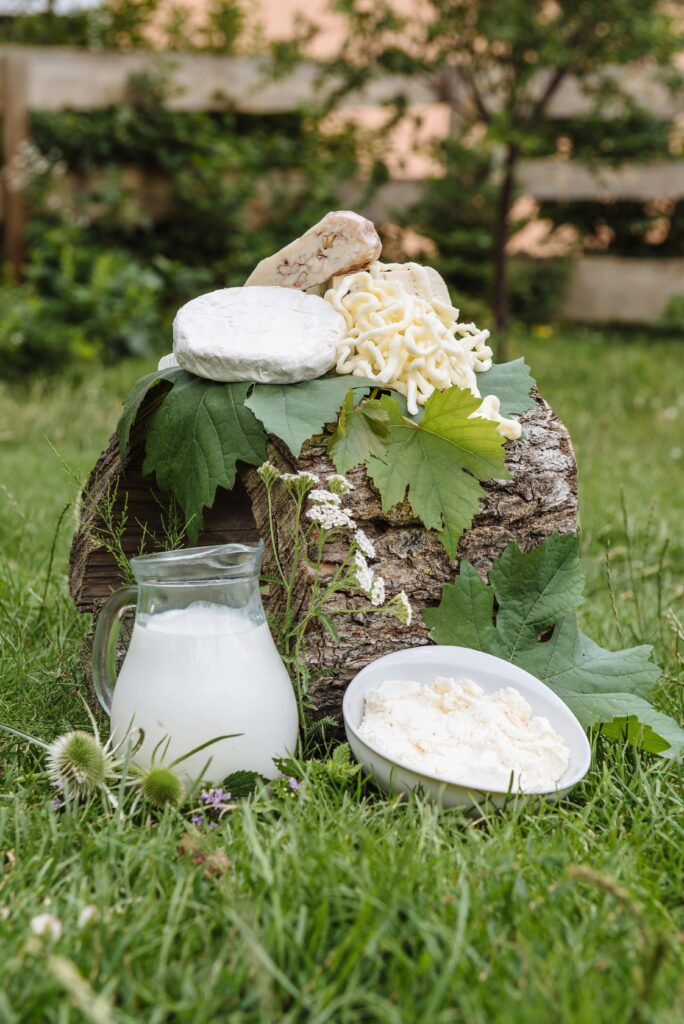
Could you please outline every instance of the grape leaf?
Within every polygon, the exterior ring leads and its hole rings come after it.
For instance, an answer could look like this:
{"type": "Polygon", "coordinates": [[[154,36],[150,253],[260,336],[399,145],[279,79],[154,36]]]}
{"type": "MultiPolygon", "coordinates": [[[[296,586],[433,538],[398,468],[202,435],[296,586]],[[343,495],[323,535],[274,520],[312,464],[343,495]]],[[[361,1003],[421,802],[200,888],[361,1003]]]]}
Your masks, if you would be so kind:
{"type": "Polygon", "coordinates": [[[618,692],[632,693],[644,696],[649,693],[657,681],[660,671],[650,659],[652,647],[645,645],[614,652],[602,648],[580,630],[573,614],[557,622],[549,639],[521,652],[514,660],[532,674],[545,680],[556,689],[562,688],[580,694],[588,694],[618,692]]]}
{"type": "Polygon", "coordinates": [[[585,727],[599,725],[610,738],[625,738],[643,748],[670,758],[684,755],[684,730],[672,718],[656,710],[646,699],[658,679],[661,670],[651,661],[652,647],[645,645],[617,652],[606,651],[582,632],[577,625],[575,611],[583,597],[584,580],[579,561],[579,537],[554,533],[538,547],[524,555],[513,543],[507,547],[490,571],[490,584],[486,584],[472,566],[464,560],[454,583],[443,587],[440,605],[422,613],[434,642],[467,646],[510,660],[548,684],[573,711],[585,727]],[[549,639],[540,640],[540,632],[553,628],[549,639]]]}
{"type": "Polygon", "coordinates": [[[528,649],[536,643],[540,631],[577,607],[583,599],[584,581],[579,558],[579,538],[573,534],[561,534],[554,532],[545,542],[524,555],[515,544],[509,544],[490,571],[490,579],[499,607],[497,631],[513,661],[518,651],[528,649]],[[511,594],[515,595],[515,601],[507,600],[511,594]]]}
{"type": "Polygon", "coordinates": [[[368,401],[359,405],[354,405],[354,392],[349,391],[341,408],[337,428],[329,442],[329,454],[338,472],[343,474],[352,468],[366,462],[373,455],[382,457],[384,449],[384,439],[389,436],[388,415],[377,400],[368,401]]]}
{"type": "Polygon", "coordinates": [[[495,364],[488,370],[477,374],[477,383],[482,399],[493,394],[499,398],[501,403],[501,414],[506,417],[515,414],[519,414],[535,406],[535,401],[530,395],[530,391],[535,383],[523,358],[504,363],[495,364]]]}
{"type": "Polygon", "coordinates": [[[267,432],[282,439],[295,457],[299,456],[302,446],[308,439],[321,433],[326,424],[335,420],[346,395],[352,389],[357,401],[374,386],[372,381],[337,375],[288,385],[266,384],[256,384],[245,404],[263,424],[267,432]]]}
{"type": "Polygon", "coordinates": [[[380,493],[385,512],[407,496],[413,512],[426,526],[437,530],[448,553],[454,558],[461,534],[471,523],[484,492],[478,481],[496,477],[502,479],[511,478],[504,465],[503,438],[497,433],[495,424],[481,418],[469,419],[470,415],[481,403],[468,392],[453,386],[445,391],[434,393],[428,400],[422,420],[418,423],[403,416],[397,401],[387,396],[380,399],[381,408],[386,410],[388,431],[382,456],[372,455],[367,463],[368,472],[380,493]]]}
{"type": "Polygon", "coordinates": [[[186,515],[188,535],[192,543],[196,541],[201,528],[203,509],[213,504],[217,487],[233,488],[238,460],[257,466],[266,459],[266,435],[262,425],[245,405],[246,395],[251,385],[247,383],[221,383],[209,381],[187,374],[176,383],[152,418],[148,429],[143,473],[154,472],[160,487],[173,493],[186,515]]]}
{"type": "Polygon", "coordinates": [[[123,412],[116,428],[121,458],[125,456],[128,447],[130,431],[134,423],[141,405],[149,390],[159,383],[168,382],[172,384],[181,379],[188,376],[180,367],[170,367],[149,374],[137,381],[130,390],[123,403],[123,412]]]}

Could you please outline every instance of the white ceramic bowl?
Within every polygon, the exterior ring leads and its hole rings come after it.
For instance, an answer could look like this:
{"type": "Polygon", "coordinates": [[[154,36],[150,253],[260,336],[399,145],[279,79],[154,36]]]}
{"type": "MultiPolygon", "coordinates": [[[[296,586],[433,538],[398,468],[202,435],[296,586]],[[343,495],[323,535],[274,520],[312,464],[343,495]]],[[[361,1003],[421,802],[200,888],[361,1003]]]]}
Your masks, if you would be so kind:
{"type": "Polygon", "coordinates": [[[365,692],[387,680],[412,680],[422,683],[431,683],[439,676],[471,679],[489,693],[509,685],[515,687],[531,705],[534,714],[546,717],[568,746],[570,753],[570,765],[554,790],[529,790],[517,797],[524,800],[557,799],[563,796],[584,777],[590,767],[591,751],[584,730],[572,712],[549,687],[525,671],[497,657],[467,648],[432,645],[398,651],[372,662],[352,679],[343,698],[343,715],[348,742],[355,757],[383,791],[398,794],[421,786],[426,795],[445,806],[478,806],[487,803],[501,806],[509,797],[508,791],[489,788],[477,790],[455,778],[446,779],[402,766],[360,737],[358,729],[363,716],[365,692]]]}

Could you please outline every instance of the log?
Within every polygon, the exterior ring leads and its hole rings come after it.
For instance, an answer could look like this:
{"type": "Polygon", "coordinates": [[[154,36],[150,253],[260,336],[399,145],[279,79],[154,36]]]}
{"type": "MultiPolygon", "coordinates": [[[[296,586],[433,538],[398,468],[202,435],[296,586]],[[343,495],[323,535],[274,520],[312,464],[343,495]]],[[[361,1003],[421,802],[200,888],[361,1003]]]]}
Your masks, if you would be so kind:
{"type": "MultiPolygon", "coordinates": [[[[569,433],[548,404],[535,392],[535,407],[522,415],[523,438],[506,446],[506,463],[513,479],[487,481],[479,515],[462,537],[455,560],[450,559],[435,532],[424,529],[405,502],[383,513],[379,498],[362,467],[347,474],[354,488],[345,501],[357,523],[375,543],[378,557],[376,567],[386,582],[388,595],[405,589],[416,612],[410,627],[388,617],[341,616],[336,620],[338,643],[320,626],[310,628],[306,657],[312,676],[312,695],[318,714],[339,716],[343,692],[352,676],[370,661],[399,648],[427,644],[430,638],[418,610],[438,604],[443,585],[453,580],[461,558],[467,558],[485,579],[494,561],[512,539],[525,551],[537,545],[553,531],[572,532],[577,529],[577,469],[569,433]]],[[[158,394],[144,404],[133,431],[129,452],[122,466],[115,435],[99,459],[84,490],[79,527],[73,539],[70,564],[70,589],[78,609],[96,614],[107,596],[125,582],[121,567],[100,539],[102,500],[109,498],[114,522],[121,524],[121,547],[127,556],[137,553],[146,541],[148,550],[163,546],[163,522],[172,507],[171,497],[158,489],[153,478],[142,475],[144,425],[161,398],[158,394]]],[[[241,466],[235,488],[230,492],[219,490],[214,507],[206,513],[204,530],[199,540],[200,545],[252,540],[267,533],[267,514],[263,488],[254,467],[241,466]]],[[[328,457],[325,438],[307,443],[296,461],[280,440],[269,440],[269,459],[284,471],[308,470],[322,477],[336,472],[328,457]]],[[[281,560],[288,558],[288,538],[292,504],[284,493],[275,492],[277,536],[281,560]]],[[[330,572],[344,554],[342,546],[333,544],[326,552],[325,572],[330,572]]],[[[306,600],[307,580],[298,580],[296,608],[306,600]]],[[[272,596],[269,611],[278,613],[279,593],[272,596]]],[[[267,545],[264,569],[272,572],[267,545]]]]}

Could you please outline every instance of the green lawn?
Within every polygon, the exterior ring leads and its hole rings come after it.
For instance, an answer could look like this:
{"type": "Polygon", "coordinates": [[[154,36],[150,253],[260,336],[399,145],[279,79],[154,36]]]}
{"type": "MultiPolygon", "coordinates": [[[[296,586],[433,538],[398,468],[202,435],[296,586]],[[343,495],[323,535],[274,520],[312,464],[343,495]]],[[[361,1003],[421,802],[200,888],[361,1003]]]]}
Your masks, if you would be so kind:
{"type": "MultiPolygon", "coordinates": [[[[204,840],[208,847],[227,851],[229,869],[215,876],[177,848],[186,824],[174,812],[150,821],[93,805],[75,818],[53,813],[34,749],[2,739],[0,750],[0,1022],[263,1022],[441,1024],[448,1022],[680,1022],[684,1014],[684,807],[683,768],[600,741],[590,776],[563,805],[534,812],[518,808],[475,822],[414,800],[403,804],[307,784],[287,799],[246,801],[204,840]],[[47,909],[62,919],[63,936],[51,946],[30,936],[29,921],[47,909]],[[78,915],[86,904],[98,909],[93,922],[79,929],[78,915]]],[[[566,330],[548,339],[515,342],[513,355],[525,354],[544,394],[572,430],[580,469],[583,545],[589,585],[582,626],[606,644],[653,642],[667,673],[658,693],[661,705],[684,721],[684,686],[668,609],[683,619],[684,442],[682,436],[681,344],[669,339],[566,330]],[[606,583],[605,555],[610,545],[613,602],[606,583]]],[[[82,379],[0,390],[0,719],[50,740],[64,727],[85,722],[76,652],[88,624],[71,609],[64,579],[76,488],[46,439],[82,479],[112,430],[125,389],[150,366],[132,362],[113,369],[84,371],[82,379]],[[49,573],[59,514],[65,509],[49,573]]]]}

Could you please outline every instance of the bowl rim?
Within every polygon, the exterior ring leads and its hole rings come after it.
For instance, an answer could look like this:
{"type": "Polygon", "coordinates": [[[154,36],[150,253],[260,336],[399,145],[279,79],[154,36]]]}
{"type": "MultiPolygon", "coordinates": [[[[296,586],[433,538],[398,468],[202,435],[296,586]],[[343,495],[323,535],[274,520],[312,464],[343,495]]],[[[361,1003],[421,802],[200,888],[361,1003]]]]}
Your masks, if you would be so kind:
{"type": "MultiPolygon", "coordinates": [[[[428,644],[410,648],[403,648],[371,661],[350,680],[343,697],[342,708],[345,728],[351,731],[355,738],[373,753],[381,757],[391,765],[438,784],[454,786],[462,790],[500,796],[551,796],[565,793],[579,783],[587,774],[591,765],[591,746],[584,729],[574,713],[548,685],[522,668],[491,654],[458,645],[442,645],[428,644]],[[441,650],[452,650],[467,651],[488,662],[492,667],[501,666],[509,672],[512,668],[532,680],[546,691],[554,703],[558,704],[583,740],[580,765],[570,777],[552,788],[514,789],[509,785],[506,789],[491,786],[481,788],[452,777],[441,776],[397,760],[359,734],[357,729],[350,720],[348,709],[351,691],[368,669],[391,659],[395,660],[402,655],[409,655],[409,660],[441,650]]],[[[507,685],[515,685],[513,681],[507,685]]]]}

